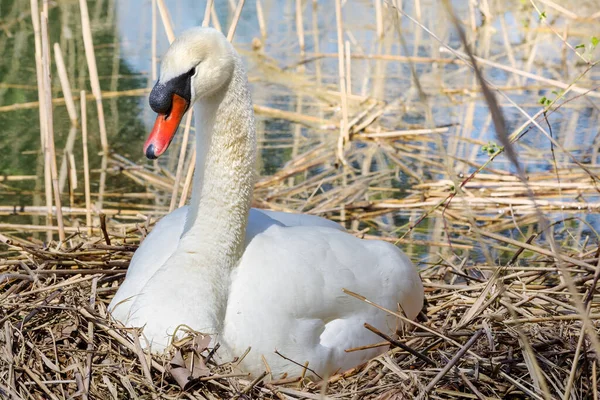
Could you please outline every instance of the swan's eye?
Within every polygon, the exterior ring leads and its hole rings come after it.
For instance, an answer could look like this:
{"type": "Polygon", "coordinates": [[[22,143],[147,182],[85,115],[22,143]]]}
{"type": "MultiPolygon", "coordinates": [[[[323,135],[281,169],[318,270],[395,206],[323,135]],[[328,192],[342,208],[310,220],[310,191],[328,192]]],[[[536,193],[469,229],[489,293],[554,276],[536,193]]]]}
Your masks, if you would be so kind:
{"type": "Polygon", "coordinates": [[[188,76],[190,76],[190,77],[194,75],[195,73],[195,67],[193,68],[188,71],[188,76]]]}

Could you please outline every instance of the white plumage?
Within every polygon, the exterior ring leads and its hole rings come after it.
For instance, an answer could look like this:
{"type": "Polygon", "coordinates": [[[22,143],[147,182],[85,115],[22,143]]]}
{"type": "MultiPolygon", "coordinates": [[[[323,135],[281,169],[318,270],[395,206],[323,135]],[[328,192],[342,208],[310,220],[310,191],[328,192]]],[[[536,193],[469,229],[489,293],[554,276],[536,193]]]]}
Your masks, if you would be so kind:
{"type": "Polygon", "coordinates": [[[261,355],[265,358],[274,374],[299,374],[303,368],[273,353],[276,349],[288,358],[302,364],[308,360],[310,369],[322,374],[352,367],[380,353],[382,348],[346,353],[345,349],[376,343],[381,340],[362,326],[366,322],[389,334],[395,333],[397,321],[389,315],[342,292],[343,288],[356,292],[385,307],[395,310],[399,307],[410,318],[415,318],[423,305],[423,289],[418,273],[405,255],[393,245],[380,241],[365,241],[348,234],[336,223],[314,216],[249,209],[254,179],[254,165],[256,149],[253,112],[244,69],[237,53],[219,32],[208,28],[195,28],[185,33],[175,41],[163,59],[160,81],[166,82],[194,68],[191,103],[195,103],[198,154],[191,205],[174,211],[159,222],[134,255],[125,280],[109,306],[112,316],[128,326],[144,326],[144,334],[152,343],[152,351],[161,351],[167,346],[176,327],[185,324],[198,331],[215,334],[226,356],[240,355],[250,346],[251,351],[241,364],[242,369],[255,375],[265,370],[261,355]]]}

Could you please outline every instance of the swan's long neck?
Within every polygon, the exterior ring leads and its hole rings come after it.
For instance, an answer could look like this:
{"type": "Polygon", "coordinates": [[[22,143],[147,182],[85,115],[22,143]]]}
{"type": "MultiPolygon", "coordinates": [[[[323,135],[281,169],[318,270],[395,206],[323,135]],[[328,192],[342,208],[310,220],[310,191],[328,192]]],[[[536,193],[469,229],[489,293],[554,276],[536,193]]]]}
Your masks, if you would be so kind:
{"type": "Polygon", "coordinates": [[[246,226],[253,191],[256,150],[255,125],[253,109],[245,72],[241,61],[237,56],[231,81],[217,93],[198,102],[194,108],[196,124],[196,166],[192,196],[184,230],[177,253],[194,259],[194,266],[201,270],[204,282],[198,287],[207,315],[199,318],[207,323],[205,328],[221,330],[227,302],[230,272],[236,266],[243,251],[246,226]]]}

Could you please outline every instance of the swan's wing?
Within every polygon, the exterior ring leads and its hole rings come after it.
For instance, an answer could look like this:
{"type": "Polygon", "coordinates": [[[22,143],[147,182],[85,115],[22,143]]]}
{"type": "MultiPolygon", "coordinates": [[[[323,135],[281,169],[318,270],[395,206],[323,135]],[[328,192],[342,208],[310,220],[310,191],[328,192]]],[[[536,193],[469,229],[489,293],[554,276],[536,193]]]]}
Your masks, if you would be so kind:
{"type": "Polygon", "coordinates": [[[346,229],[339,224],[328,219],[313,215],[282,212],[258,209],[252,209],[252,210],[265,215],[281,223],[286,226],[292,227],[293,226],[312,226],[327,227],[343,231],[346,229]]]}
{"type": "Polygon", "coordinates": [[[245,244],[246,248],[256,235],[261,234],[273,225],[293,227],[294,226],[315,226],[332,228],[338,230],[345,231],[345,228],[334,222],[324,218],[312,215],[302,214],[298,214],[251,208],[249,213],[248,222],[246,230],[245,244]]]}
{"type": "Polygon", "coordinates": [[[356,292],[385,307],[396,310],[398,302],[409,318],[415,318],[423,305],[423,288],[418,273],[410,261],[393,245],[380,241],[366,241],[337,230],[320,227],[286,227],[272,226],[253,240],[247,247],[238,267],[232,275],[232,281],[226,316],[223,339],[232,352],[241,354],[249,345],[253,350],[244,362],[244,368],[258,374],[265,368],[259,356],[263,355],[274,370],[287,370],[291,373],[300,371],[295,365],[274,354],[275,342],[282,354],[302,364],[308,360],[317,371],[353,366],[377,354],[378,350],[346,353],[345,349],[379,342],[380,338],[365,329],[362,325],[367,322],[385,332],[393,333],[396,327],[396,320],[378,309],[343,293],[342,288],[356,292]]]}
{"type": "Polygon", "coordinates": [[[126,278],[110,303],[109,308],[114,318],[126,324],[128,318],[129,310],[134,298],[154,274],[176,250],[181,235],[183,231],[188,206],[175,210],[160,220],[144,240],[133,256],[127,271],[126,278]]]}
{"type": "Polygon", "coordinates": [[[245,246],[246,248],[250,242],[257,235],[267,230],[270,226],[275,225],[283,226],[285,225],[270,216],[269,214],[265,213],[261,210],[255,208],[251,208],[249,212],[248,221],[246,229],[245,246]]]}

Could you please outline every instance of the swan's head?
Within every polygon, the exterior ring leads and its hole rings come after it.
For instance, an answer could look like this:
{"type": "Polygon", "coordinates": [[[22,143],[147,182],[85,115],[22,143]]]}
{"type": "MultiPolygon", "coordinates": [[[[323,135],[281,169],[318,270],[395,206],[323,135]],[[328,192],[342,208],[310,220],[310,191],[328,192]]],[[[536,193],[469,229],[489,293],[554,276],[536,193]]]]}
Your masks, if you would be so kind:
{"type": "Polygon", "coordinates": [[[193,28],[180,35],[171,45],[162,60],[160,76],[150,94],[149,101],[151,107],[158,115],[155,125],[146,142],[144,148],[146,156],[151,159],[155,159],[163,153],[168,147],[175,134],[184,114],[195,101],[212,95],[219,91],[232,77],[235,63],[235,51],[231,45],[219,31],[211,28],[193,28]]]}

